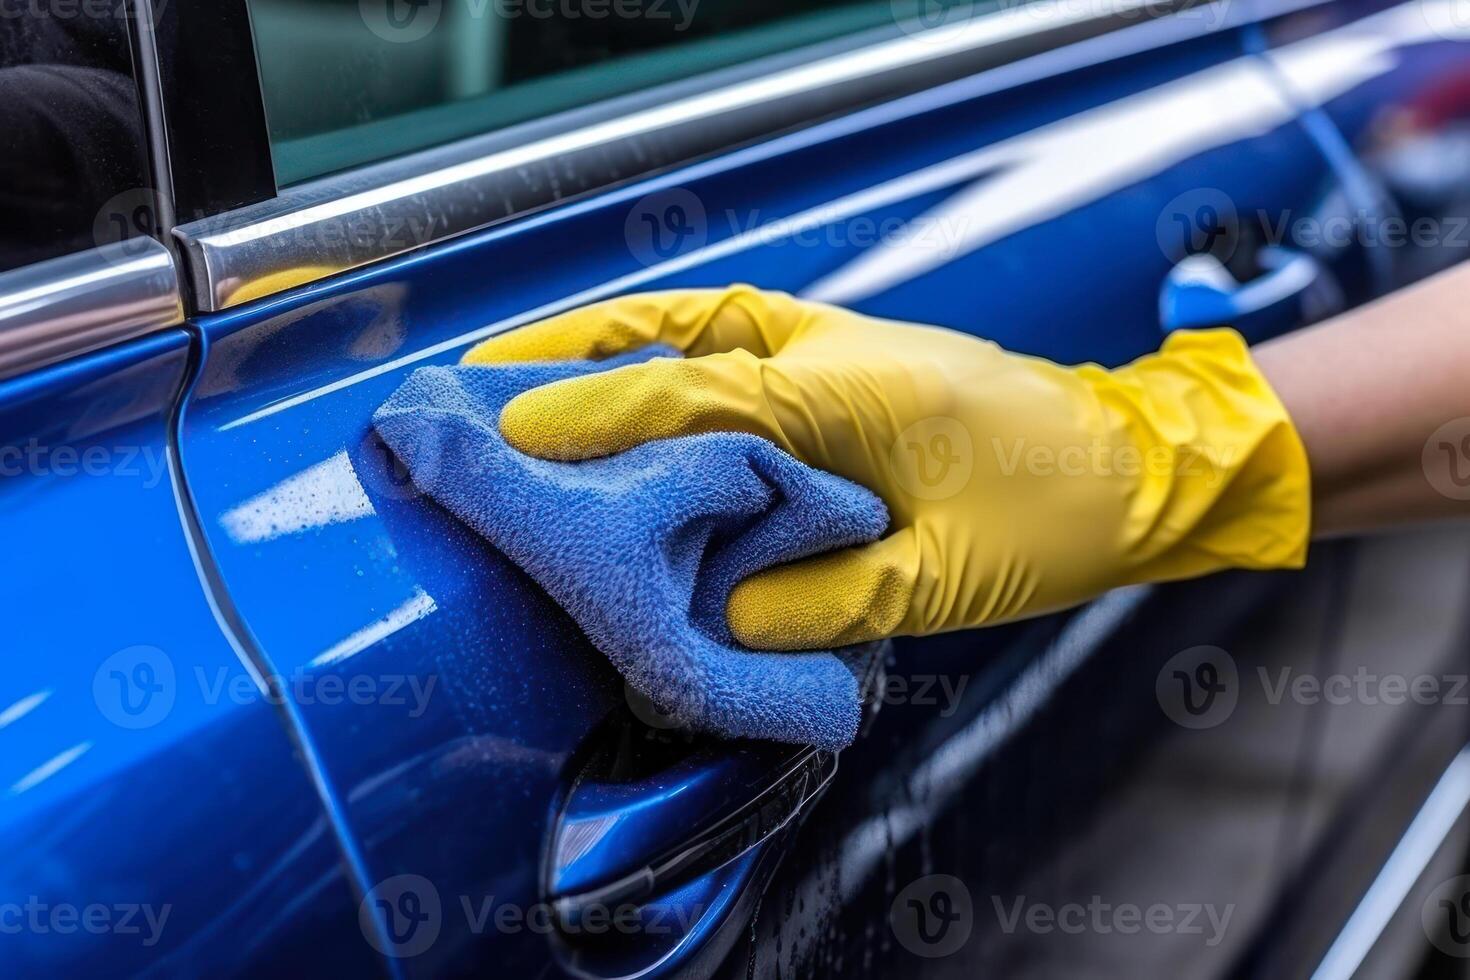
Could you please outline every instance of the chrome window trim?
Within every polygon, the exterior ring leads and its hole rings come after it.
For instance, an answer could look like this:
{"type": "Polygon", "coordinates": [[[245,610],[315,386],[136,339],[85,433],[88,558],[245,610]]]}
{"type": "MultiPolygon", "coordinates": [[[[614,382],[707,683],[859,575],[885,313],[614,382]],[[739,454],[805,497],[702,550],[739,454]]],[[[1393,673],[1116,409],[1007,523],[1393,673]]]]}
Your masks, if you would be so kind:
{"type": "Polygon", "coordinates": [[[182,323],[185,315],[174,258],[160,242],[149,238],[137,238],[67,255],[0,273],[0,380],[182,323]]]}
{"type": "MultiPolygon", "coordinates": [[[[175,228],[198,309],[218,311],[457,237],[574,197],[594,192],[849,111],[856,110],[1079,41],[1195,7],[1224,4],[1227,0],[1040,0],[929,30],[909,32],[805,62],[786,57],[781,69],[658,102],[661,89],[645,93],[641,107],[589,121],[587,110],[565,114],[574,123],[559,131],[534,126],[470,139],[288,189],[272,200],[175,228]],[[529,130],[538,134],[514,143],[505,137],[529,130]]],[[[608,103],[622,108],[635,103],[636,98],[608,103]]]]}

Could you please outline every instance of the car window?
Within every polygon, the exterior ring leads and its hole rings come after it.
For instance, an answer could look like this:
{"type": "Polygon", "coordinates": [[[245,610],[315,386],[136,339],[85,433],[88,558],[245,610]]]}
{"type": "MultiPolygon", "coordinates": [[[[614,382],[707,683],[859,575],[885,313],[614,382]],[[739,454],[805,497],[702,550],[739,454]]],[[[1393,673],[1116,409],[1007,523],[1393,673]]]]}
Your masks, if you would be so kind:
{"type": "Polygon", "coordinates": [[[522,121],[892,21],[893,3],[844,0],[249,0],[277,180],[283,185],[522,121]]]}
{"type": "Polygon", "coordinates": [[[141,120],[131,66],[127,24],[120,12],[131,4],[16,4],[0,15],[0,131],[6,143],[0,157],[0,271],[153,231],[152,193],[146,189],[141,120]]]}

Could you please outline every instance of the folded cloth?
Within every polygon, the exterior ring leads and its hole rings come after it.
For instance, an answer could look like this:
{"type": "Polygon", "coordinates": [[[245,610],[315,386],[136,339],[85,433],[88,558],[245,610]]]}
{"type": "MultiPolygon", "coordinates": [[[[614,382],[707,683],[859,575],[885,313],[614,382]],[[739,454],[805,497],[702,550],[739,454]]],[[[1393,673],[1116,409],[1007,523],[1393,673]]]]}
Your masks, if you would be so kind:
{"type": "Polygon", "coordinates": [[[523,454],[506,444],[497,428],[501,408],[519,392],[556,380],[674,353],[661,347],[603,361],[422,368],[414,372],[372,417],[379,434],[408,469],[415,484],[521,566],[574,620],[633,688],[682,726],[727,736],[768,739],[835,749],[852,742],[860,719],[860,679],[873,652],[867,648],[807,653],[753,651],[738,644],[729,631],[724,610],[730,591],[741,579],[768,566],[878,538],[889,520],[883,502],[861,486],[802,464],[762,438],[738,433],[706,434],[648,443],[615,456],[573,463],[544,461],[523,454]]]}

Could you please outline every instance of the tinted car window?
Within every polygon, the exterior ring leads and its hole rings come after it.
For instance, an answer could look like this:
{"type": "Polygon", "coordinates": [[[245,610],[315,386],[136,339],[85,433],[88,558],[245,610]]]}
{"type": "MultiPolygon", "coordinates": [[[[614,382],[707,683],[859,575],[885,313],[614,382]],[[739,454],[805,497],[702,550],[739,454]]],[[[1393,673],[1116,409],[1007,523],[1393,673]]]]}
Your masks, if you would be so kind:
{"type": "Polygon", "coordinates": [[[150,193],[146,189],[141,120],[132,70],[127,26],[120,3],[79,2],[75,4],[15,4],[0,11],[0,131],[6,144],[0,156],[0,271],[151,231],[150,193]]]}
{"type": "Polygon", "coordinates": [[[893,7],[888,1],[857,3],[847,0],[250,0],[277,179],[285,184],[555,112],[893,20],[893,7]]]}

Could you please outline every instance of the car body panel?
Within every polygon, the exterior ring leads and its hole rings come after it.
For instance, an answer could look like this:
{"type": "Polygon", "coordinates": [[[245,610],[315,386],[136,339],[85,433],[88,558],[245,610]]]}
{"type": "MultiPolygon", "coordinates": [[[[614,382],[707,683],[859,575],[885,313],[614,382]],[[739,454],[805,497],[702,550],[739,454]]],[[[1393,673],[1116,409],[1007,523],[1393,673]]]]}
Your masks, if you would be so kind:
{"type": "MultiPolygon", "coordinates": [[[[175,495],[167,422],[189,369],[189,337],[175,329],[3,383],[5,471],[1,489],[11,556],[1,592],[7,613],[6,666],[0,681],[0,756],[0,847],[8,856],[0,873],[4,960],[15,975],[169,972],[225,973],[275,964],[321,962],[323,940],[355,929],[355,906],[332,829],[278,716],[222,632],[198,578],[175,495]]],[[[330,953],[333,961],[372,965],[357,940],[330,953]]]]}
{"type": "MultiPolygon", "coordinates": [[[[1198,187],[1220,187],[1264,210],[1304,206],[1330,177],[1324,160],[1259,67],[1228,32],[1113,59],[1105,41],[989,77],[967,79],[321,283],[196,321],[208,350],[181,422],[182,458],[215,563],[268,668],[283,677],[348,674],[381,693],[390,675],[415,680],[424,697],[404,703],[298,704],[362,850],[368,890],[424,878],[440,904],[435,942],[398,964],[409,973],[466,972],[488,957],[512,972],[546,967],[548,937],[526,924],[506,931],[483,919],[484,901],[526,909],[540,904],[539,859],[571,758],[623,699],[621,681],[564,614],[503,557],[419,494],[369,431],[368,417],[415,366],[454,362],[473,341],[590,300],[632,290],[746,283],[800,293],[820,291],[872,312],[941,323],[1064,360],[1117,363],[1158,346],[1157,291],[1172,261],[1159,219],[1171,200],[1198,187]],[[857,234],[920,218],[964,241],[893,285],[854,298],[841,277],[872,282],[863,260],[910,262],[914,253],[857,234]],[[691,237],[661,242],[642,234],[673,205],[704,215],[691,237]],[[1081,149],[1112,145],[1082,182],[1066,183],[1081,149]],[[1189,114],[1212,103],[1233,108],[1214,130],[1189,114]],[[1002,224],[980,227],[1003,202],[1012,209],[1002,224]],[[1231,87],[1244,84],[1252,98],[1229,103],[1231,87]],[[977,282],[996,286],[977,300],[977,282]]],[[[1039,651],[1037,634],[998,631],[969,641],[1022,663],[1039,651]]]]}
{"type": "MultiPolygon", "coordinates": [[[[1222,22],[1214,6],[1136,25],[767,139],[290,290],[1,384],[5,445],[104,450],[99,472],[5,472],[6,526],[21,547],[2,594],[13,604],[10,669],[0,683],[0,740],[10,744],[0,809],[0,897],[37,895],[37,904],[170,907],[158,939],[32,929],[0,937],[24,972],[294,972],[315,967],[403,974],[743,975],[1053,974],[1080,960],[1139,975],[1234,975],[1272,962],[1271,923],[1349,834],[1333,821],[1362,797],[1311,791],[1311,774],[1335,765],[1307,708],[1246,688],[1230,716],[1205,726],[1170,711],[1174,657],[1224,643],[1238,672],[1320,669],[1334,649],[1301,622],[1330,623],[1342,577],[1360,561],[1352,547],[1320,547],[1303,575],[1227,575],[1175,586],[1121,590],[1082,610],[1006,627],[896,644],[862,738],[842,755],[822,797],[741,857],[648,903],[669,910],[675,930],[585,940],[556,933],[547,899],[551,841],[588,751],[604,747],[610,720],[638,714],[617,674],[562,611],[507,559],[422,495],[369,429],[370,414],[417,366],[453,363],[476,341],[585,303],[636,290],[751,283],[886,316],[942,324],[1059,361],[1120,364],[1159,345],[1161,287],[1221,199],[1239,216],[1322,215],[1335,199],[1372,207],[1373,116],[1464,56],[1417,39],[1356,73],[1334,68],[1313,98],[1293,88],[1280,52],[1359,17],[1356,3],[1310,6],[1259,29],[1222,22]],[[1217,933],[1066,938],[1013,927],[1007,909],[1087,903],[1095,894],[1115,902],[1229,905],[1234,925],[1217,933]],[[966,881],[974,920],[963,952],[932,960],[893,924],[932,875],[966,881]]],[[[1378,244],[1355,242],[1323,261],[1352,303],[1389,288],[1378,244]]],[[[1394,724],[1354,728],[1354,751],[1392,758],[1394,724]]],[[[658,792],[723,791],[707,768],[658,792]]],[[[1422,616],[1454,606],[1459,580],[1445,574],[1422,616]]],[[[1290,940],[1304,963],[1324,945],[1316,933],[1290,940]]]]}

